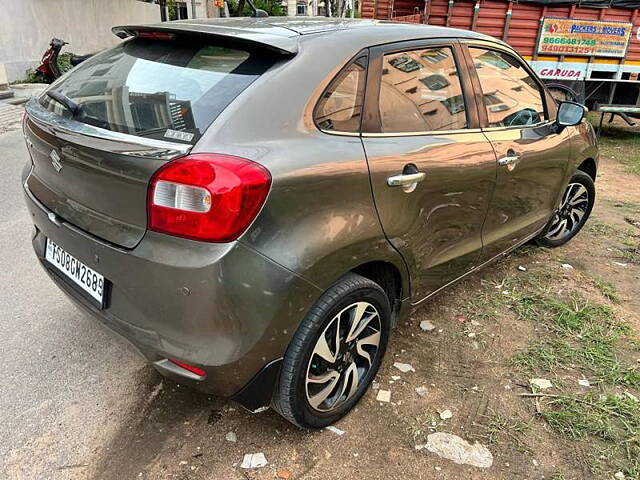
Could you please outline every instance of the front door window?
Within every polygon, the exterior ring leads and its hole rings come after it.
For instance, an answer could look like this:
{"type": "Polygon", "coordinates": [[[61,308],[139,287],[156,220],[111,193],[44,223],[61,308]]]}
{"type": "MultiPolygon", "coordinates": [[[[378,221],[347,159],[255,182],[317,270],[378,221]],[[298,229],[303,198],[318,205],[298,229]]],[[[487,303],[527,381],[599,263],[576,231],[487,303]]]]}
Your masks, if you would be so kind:
{"type": "Polygon", "coordinates": [[[487,49],[473,47],[469,49],[473,59],[483,92],[484,102],[490,127],[504,127],[534,125],[547,120],[540,86],[530,75],[518,59],[506,53],[487,49]]]}

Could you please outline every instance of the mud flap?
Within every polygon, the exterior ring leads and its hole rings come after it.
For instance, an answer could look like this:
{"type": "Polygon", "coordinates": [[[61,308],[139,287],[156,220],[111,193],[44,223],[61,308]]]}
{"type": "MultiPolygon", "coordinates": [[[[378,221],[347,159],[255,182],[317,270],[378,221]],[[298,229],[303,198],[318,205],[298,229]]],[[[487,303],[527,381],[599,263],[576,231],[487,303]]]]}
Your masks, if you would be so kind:
{"type": "Polygon", "coordinates": [[[250,411],[254,412],[270,405],[273,394],[279,375],[283,359],[279,358],[267,364],[254,376],[250,382],[246,385],[237,393],[230,398],[250,411]]]}

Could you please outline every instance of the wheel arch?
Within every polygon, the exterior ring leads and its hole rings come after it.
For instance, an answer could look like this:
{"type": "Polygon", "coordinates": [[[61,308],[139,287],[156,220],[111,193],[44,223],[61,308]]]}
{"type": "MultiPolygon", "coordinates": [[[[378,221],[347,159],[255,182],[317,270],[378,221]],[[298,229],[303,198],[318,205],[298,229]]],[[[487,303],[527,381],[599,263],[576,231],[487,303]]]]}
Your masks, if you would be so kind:
{"type": "Polygon", "coordinates": [[[407,295],[408,285],[403,285],[402,275],[399,268],[395,265],[387,261],[375,260],[361,264],[349,271],[369,279],[381,286],[387,295],[392,308],[392,312],[394,320],[397,316],[402,301],[407,295]]]}
{"type": "Polygon", "coordinates": [[[320,290],[325,291],[347,274],[355,273],[375,282],[380,285],[387,295],[392,309],[392,326],[410,311],[411,285],[409,270],[402,255],[383,237],[381,236],[353,244],[349,244],[338,250],[318,258],[308,269],[298,272],[302,277],[317,286],[320,290]]]}
{"type": "Polygon", "coordinates": [[[597,172],[597,164],[593,158],[587,158],[578,165],[577,169],[586,173],[591,177],[595,183],[597,172]]]}

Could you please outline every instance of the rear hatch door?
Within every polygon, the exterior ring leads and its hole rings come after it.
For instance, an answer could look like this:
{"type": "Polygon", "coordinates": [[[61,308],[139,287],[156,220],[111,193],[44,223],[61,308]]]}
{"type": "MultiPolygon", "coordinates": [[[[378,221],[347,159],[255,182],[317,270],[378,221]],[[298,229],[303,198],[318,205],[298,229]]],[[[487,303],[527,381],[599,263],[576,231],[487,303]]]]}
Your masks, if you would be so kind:
{"type": "Polygon", "coordinates": [[[37,200],[63,220],[103,240],[125,248],[133,248],[143,237],[147,224],[147,192],[149,182],[155,171],[165,163],[188,152],[223,109],[276,61],[277,53],[245,44],[237,44],[224,38],[150,32],[146,35],[131,39],[86,61],[51,86],[50,90],[57,93],[58,101],[46,93],[27,104],[26,137],[34,165],[26,185],[37,200]],[[60,94],[80,107],[74,112],[59,101],[60,94]]]}

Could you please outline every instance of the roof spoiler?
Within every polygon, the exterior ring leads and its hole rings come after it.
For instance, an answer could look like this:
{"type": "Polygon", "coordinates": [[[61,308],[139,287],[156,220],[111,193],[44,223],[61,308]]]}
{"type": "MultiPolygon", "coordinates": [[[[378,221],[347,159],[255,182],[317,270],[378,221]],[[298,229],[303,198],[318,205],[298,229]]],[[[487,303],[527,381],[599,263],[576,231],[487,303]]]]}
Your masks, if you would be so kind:
{"type": "Polygon", "coordinates": [[[298,42],[289,37],[256,32],[250,30],[226,27],[219,25],[203,25],[195,23],[181,23],[175,26],[167,25],[140,25],[118,26],[112,28],[112,32],[120,38],[136,37],[141,33],[148,38],[150,33],[167,34],[167,39],[171,35],[183,34],[230,40],[251,47],[258,47],[285,56],[295,56],[298,52],[298,42]],[[188,29],[183,28],[188,25],[188,29]]]}

